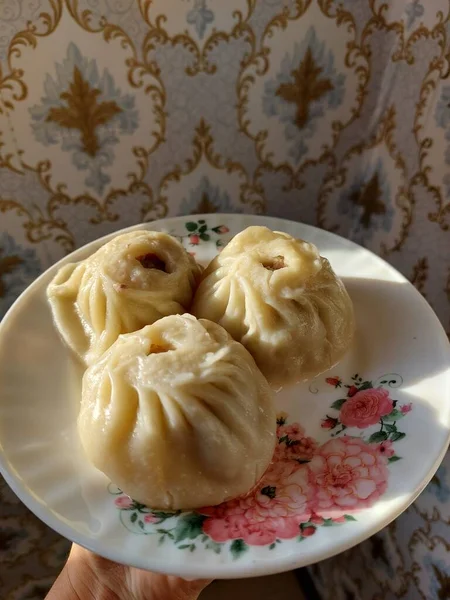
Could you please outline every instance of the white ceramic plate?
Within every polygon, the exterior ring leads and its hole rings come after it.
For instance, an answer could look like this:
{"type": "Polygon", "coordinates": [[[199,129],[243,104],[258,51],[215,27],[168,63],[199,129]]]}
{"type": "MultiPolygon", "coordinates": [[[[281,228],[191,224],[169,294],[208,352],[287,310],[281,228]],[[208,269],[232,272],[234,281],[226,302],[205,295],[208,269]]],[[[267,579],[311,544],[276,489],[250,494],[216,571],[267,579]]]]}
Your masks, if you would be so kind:
{"type": "Polygon", "coordinates": [[[327,232],[293,222],[253,216],[207,215],[165,220],[137,227],[167,231],[179,237],[200,262],[208,262],[231,237],[251,224],[261,224],[313,242],[342,277],[353,300],[357,319],[357,335],[352,349],[338,367],[309,383],[278,393],[279,437],[275,467],[250,498],[196,513],[167,514],[153,511],[128,499],[84,458],[76,433],[81,374],[54,329],[45,293],[47,284],[63,262],[84,259],[112,235],[81,248],[46,272],[18,299],[0,325],[0,468],[9,485],[35,514],[63,536],[113,560],[138,567],[194,578],[232,578],[273,573],[307,565],[342,551],[374,534],[405,510],[430,480],[448,447],[450,426],[450,353],[448,341],[434,313],[417,291],[395,270],[370,252],[327,232]]]}

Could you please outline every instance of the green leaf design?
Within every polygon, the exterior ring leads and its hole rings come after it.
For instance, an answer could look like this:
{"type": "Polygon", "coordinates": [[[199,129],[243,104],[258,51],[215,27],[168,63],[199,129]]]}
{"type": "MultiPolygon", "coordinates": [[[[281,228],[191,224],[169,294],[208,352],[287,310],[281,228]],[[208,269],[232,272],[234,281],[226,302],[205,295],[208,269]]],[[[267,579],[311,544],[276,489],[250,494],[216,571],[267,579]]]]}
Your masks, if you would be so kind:
{"type": "Polygon", "coordinates": [[[142,520],[139,520],[138,523],[139,526],[143,531],[145,528],[144,524],[142,520]]]}
{"type": "Polygon", "coordinates": [[[205,548],[208,549],[212,550],[214,553],[219,554],[221,553],[222,548],[222,544],[220,543],[214,542],[213,540],[209,540],[205,545],[205,548]]]}
{"type": "Polygon", "coordinates": [[[376,432],[372,434],[369,438],[369,443],[377,443],[381,442],[386,441],[388,437],[387,433],[383,431],[384,432],[376,432]]]}
{"type": "Polygon", "coordinates": [[[346,401],[347,399],[345,398],[343,399],[339,399],[335,401],[331,404],[331,408],[338,410],[339,410],[346,401]]]}
{"type": "Polygon", "coordinates": [[[396,455],[393,456],[388,459],[389,464],[390,463],[393,463],[398,461],[402,458],[396,455]]]}
{"type": "Polygon", "coordinates": [[[401,432],[395,432],[391,434],[391,441],[394,442],[399,441],[405,437],[406,437],[406,434],[401,432]]]}
{"type": "Polygon", "coordinates": [[[210,239],[210,235],[205,233],[201,233],[200,236],[199,236],[202,241],[209,241],[210,239]]]}
{"type": "Polygon", "coordinates": [[[187,230],[190,232],[193,232],[197,230],[197,223],[193,222],[187,222],[185,225],[187,230]]]}
{"type": "Polygon", "coordinates": [[[161,522],[172,517],[177,516],[178,513],[179,515],[179,511],[177,512],[154,511],[151,511],[151,514],[160,520],[160,522],[161,522]]]}
{"type": "Polygon", "coordinates": [[[135,523],[138,517],[137,513],[135,512],[133,512],[130,518],[131,523],[135,523]]]}
{"type": "Polygon", "coordinates": [[[230,547],[230,550],[232,555],[235,560],[240,557],[241,554],[248,550],[248,546],[247,545],[242,539],[234,539],[230,547]]]}
{"type": "Polygon", "coordinates": [[[271,545],[270,543],[269,550],[273,550],[276,546],[276,543],[272,543],[271,545]]]}
{"type": "Polygon", "coordinates": [[[190,552],[193,552],[196,548],[195,544],[183,544],[176,547],[180,550],[184,550],[189,549],[190,552]]]}
{"type": "Polygon", "coordinates": [[[322,526],[329,527],[335,525],[334,521],[330,518],[326,519],[325,519],[322,525],[322,526]]]}
{"type": "Polygon", "coordinates": [[[205,222],[205,220],[203,219],[201,219],[197,222],[200,224],[204,224],[205,222]]]}
{"type": "Polygon", "coordinates": [[[351,515],[347,514],[345,514],[344,517],[346,521],[357,521],[357,519],[351,515]]]}
{"type": "Polygon", "coordinates": [[[201,234],[206,232],[207,230],[207,225],[202,225],[199,229],[199,233],[201,234]]]}
{"type": "Polygon", "coordinates": [[[216,242],[216,247],[219,248],[225,245],[224,241],[220,239],[219,238],[216,242]]]}
{"type": "Polygon", "coordinates": [[[394,409],[389,415],[383,417],[383,422],[391,422],[396,421],[404,417],[404,416],[398,409],[394,409]]]}
{"type": "Polygon", "coordinates": [[[397,429],[396,425],[384,424],[384,426],[387,432],[392,433],[397,431],[397,429]]]}
{"type": "Polygon", "coordinates": [[[372,382],[370,381],[365,381],[359,386],[359,390],[364,390],[373,388],[372,382]]]}
{"type": "Polygon", "coordinates": [[[206,516],[195,513],[189,513],[179,517],[177,524],[173,530],[175,543],[188,539],[193,540],[203,533],[202,528],[203,523],[206,518],[206,516]]]}

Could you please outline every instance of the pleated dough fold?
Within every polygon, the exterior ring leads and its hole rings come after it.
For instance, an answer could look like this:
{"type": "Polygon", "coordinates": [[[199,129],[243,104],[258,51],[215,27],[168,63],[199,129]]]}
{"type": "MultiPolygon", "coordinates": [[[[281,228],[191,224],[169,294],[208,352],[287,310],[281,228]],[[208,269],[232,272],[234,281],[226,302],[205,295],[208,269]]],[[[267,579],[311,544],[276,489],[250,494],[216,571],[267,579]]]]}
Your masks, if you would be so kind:
{"type": "Polygon", "coordinates": [[[48,287],[47,293],[56,326],[68,346],[74,350],[86,364],[90,364],[114,343],[120,334],[135,331],[167,315],[183,313],[189,309],[201,269],[193,258],[176,239],[165,233],[142,230],[120,235],[107,243],[87,259],[80,262],[67,264],[61,268],[48,287]]]}
{"type": "Polygon", "coordinates": [[[199,318],[205,318],[218,323],[249,350],[262,372],[274,387],[309,379],[330,368],[340,360],[350,345],[354,330],[354,316],[352,302],[343,284],[333,271],[327,259],[321,257],[315,246],[280,232],[274,232],[265,227],[254,226],[248,228],[234,237],[218,256],[214,258],[205,271],[195,296],[192,311],[199,318]]]}
{"type": "Polygon", "coordinates": [[[81,440],[90,461],[132,498],[154,508],[169,509],[188,509],[217,504],[248,492],[260,479],[272,459],[276,438],[276,417],[272,391],[247,350],[217,324],[188,315],[166,317],[139,331],[120,336],[100,360],[86,371],[83,379],[81,408],[78,423],[81,440]]]}

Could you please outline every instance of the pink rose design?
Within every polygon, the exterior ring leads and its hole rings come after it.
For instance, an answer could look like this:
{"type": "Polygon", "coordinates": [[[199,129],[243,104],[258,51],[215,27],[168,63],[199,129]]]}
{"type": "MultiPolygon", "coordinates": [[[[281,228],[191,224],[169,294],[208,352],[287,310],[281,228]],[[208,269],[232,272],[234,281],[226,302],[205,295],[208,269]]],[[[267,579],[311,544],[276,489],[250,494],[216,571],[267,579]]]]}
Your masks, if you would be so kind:
{"type": "Polygon", "coordinates": [[[283,455],[284,460],[294,460],[304,462],[308,461],[312,458],[318,443],[312,438],[305,436],[305,430],[297,423],[290,425],[282,425],[277,428],[277,434],[281,442],[276,450],[276,457],[279,458],[283,455]]]}
{"type": "Polygon", "coordinates": [[[273,543],[277,539],[290,539],[300,535],[300,528],[301,518],[294,517],[288,518],[273,518],[260,522],[247,522],[242,533],[242,538],[248,545],[265,545],[273,543]]]}
{"type": "Polygon", "coordinates": [[[330,440],[320,447],[307,468],[310,474],[310,483],[315,491],[311,507],[314,513],[327,518],[339,518],[350,509],[359,509],[371,506],[386,490],[388,476],[387,461],[386,457],[382,456],[377,446],[368,444],[361,439],[344,436],[330,440]]]}
{"type": "Polygon", "coordinates": [[[151,514],[146,514],[144,517],[144,522],[148,524],[155,524],[159,522],[160,521],[155,515],[150,513],[151,514]]]}
{"type": "Polygon", "coordinates": [[[132,507],[133,505],[133,500],[127,496],[119,496],[119,497],[115,499],[115,504],[118,508],[123,509],[128,509],[132,507]]]}
{"type": "Polygon", "coordinates": [[[312,526],[310,526],[303,528],[301,531],[301,535],[304,537],[308,537],[312,535],[316,532],[316,528],[312,526]]]}
{"type": "Polygon", "coordinates": [[[356,386],[352,385],[348,390],[347,395],[348,397],[352,397],[358,392],[358,388],[356,386]]]}
{"type": "Polygon", "coordinates": [[[229,232],[230,231],[228,227],[224,225],[223,225],[219,227],[218,226],[217,232],[221,234],[225,234],[229,232]]]}
{"type": "Polygon", "coordinates": [[[266,486],[259,490],[252,505],[246,511],[246,516],[252,521],[257,522],[265,520],[271,517],[281,517],[300,516],[302,520],[307,521],[310,514],[308,507],[308,495],[307,490],[303,489],[298,483],[294,483],[276,486],[266,486]]]}
{"type": "Polygon", "coordinates": [[[412,403],[408,403],[400,406],[400,411],[404,416],[412,410],[412,403]]]}
{"type": "Polygon", "coordinates": [[[336,377],[330,377],[325,380],[327,384],[334,386],[336,388],[341,387],[342,383],[342,381],[340,377],[334,376],[336,377]]]}
{"type": "Polygon", "coordinates": [[[332,519],[335,523],[339,523],[339,524],[347,522],[346,521],[345,516],[341,515],[342,516],[337,516],[332,519]]]}
{"type": "MultiPolygon", "coordinates": [[[[294,461],[286,459],[285,454],[286,448],[284,444],[279,444],[276,448],[272,463],[269,466],[257,488],[258,490],[263,488],[267,484],[272,485],[276,485],[281,481],[285,481],[292,475],[297,472],[299,468],[299,464],[294,461]]],[[[255,493],[257,490],[253,490],[255,493]]]]}
{"type": "Polygon", "coordinates": [[[294,460],[302,462],[307,462],[312,459],[313,456],[318,445],[316,441],[308,437],[304,437],[303,439],[290,441],[286,442],[285,458],[289,460],[294,460]]]}
{"type": "Polygon", "coordinates": [[[321,426],[322,429],[326,429],[330,430],[335,428],[339,420],[328,416],[324,419],[322,419],[321,426]]]}
{"type": "MultiPolygon", "coordinates": [[[[249,494],[214,507],[206,507],[199,511],[208,517],[203,524],[203,529],[214,541],[221,542],[232,539],[243,539],[246,543],[254,545],[264,545],[272,543],[277,539],[288,539],[300,535],[299,525],[309,521],[311,514],[309,505],[314,486],[309,482],[309,471],[295,460],[289,460],[283,455],[287,450],[284,444],[278,444],[284,447],[284,451],[275,454],[274,459],[258,486],[249,494]]],[[[299,426],[295,425],[290,427],[280,426],[283,435],[292,435],[301,441],[305,439],[303,429],[299,426]]]]}
{"type": "Polygon", "coordinates": [[[372,389],[361,390],[356,393],[343,404],[340,411],[340,420],[342,424],[348,427],[366,428],[379,422],[380,418],[392,412],[393,408],[393,401],[389,396],[389,392],[382,388],[372,389]]]}
{"type": "Polygon", "coordinates": [[[285,453],[286,447],[284,443],[278,443],[275,447],[274,456],[273,454],[272,462],[267,470],[276,469],[278,465],[282,463],[282,462],[286,460],[285,457],[285,453]]]}
{"type": "Polygon", "coordinates": [[[324,518],[321,516],[314,514],[313,514],[310,519],[311,522],[316,525],[322,525],[324,522],[324,518]]]}
{"type": "Polygon", "coordinates": [[[190,241],[191,245],[198,245],[200,241],[200,239],[199,235],[195,234],[191,234],[193,235],[190,235],[190,241]]]}
{"type": "Polygon", "coordinates": [[[215,541],[221,543],[229,540],[242,538],[244,533],[247,522],[244,516],[230,515],[223,518],[209,518],[204,521],[203,528],[204,533],[210,536],[215,541]]]}
{"type": "Polygon", "coordinates": [[[245,497],[240,497],[218,505],[209,507],[204,507],[198,510],[198,512],[209,517],[219,519],[224,519],[230,516],[244,516],[247,507],[247,503],[252,501],[245,497]]]}
{"type": "Polygon", "coordinates": [[[305,437],[305,430],[299,423],[295,423],[290,425],[282,425],[277,428],[277,434],[279,438],[287,436],[291,439],[295,440],[299,440],[305,437]]]}
{"type": "Polygon", "coordinates": [[[302,521],[300,517],[280,518],[269,518],[262,521],[252,521],[243,516],[232,515],[221,519],[207,519],[203,525],[203,531],[212,538],[215,542],[223,542],[233,539],[243,539],[248,545],[265,545],[273,543],[277,539],[290,539],[300,534],[300,525],[302,521]]]}
{"type": "Polygon", "coordinates": [[[385,441],[378,444],[377,448],[379,453],[387,458],[394,456],[395,452],[393,445],[391,441],[385,441]]]}

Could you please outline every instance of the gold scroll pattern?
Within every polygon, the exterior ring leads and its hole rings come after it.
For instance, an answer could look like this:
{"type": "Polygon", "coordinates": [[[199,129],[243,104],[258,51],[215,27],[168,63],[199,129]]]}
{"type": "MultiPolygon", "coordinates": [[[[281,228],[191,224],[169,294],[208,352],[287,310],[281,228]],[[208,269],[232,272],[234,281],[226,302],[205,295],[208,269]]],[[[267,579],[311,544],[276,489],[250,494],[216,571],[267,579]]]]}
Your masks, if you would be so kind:
{"type": "MultiPolygon", "coordinates": [[[[432,304],[450,335],[450,152],[450,1],[413,0],[356,2],[348,0],[230,0],[185,1],[179,10],[162,0],[127,2],[75,0],[32,0],[26,3],[5,0],[0,18],[0,202],[0,312],[9,296],[9,282],[17,272],[35,276],[37,268],[24,270],[31,252],[41,269],[87,241],[127,225],[188,212],[233,211],[263,214],[276,210],[277,216],[306,215],[311,223],[356,239],[397,266],[432,304]],[[403,78],[388,80],[389,68],[409,69],[408,85],[398,93],[403,78]],[[380,68],[378,49],[384,44],[392,50],[380,68]],[[401,126],[411,114],[411,127],[401,126]],[[209,190],[221,189],[214,199],[209,190]],[[220,92],[220,110],[214,110],[220,92]]],[[[450,537],[450,467],[445,465],[411,509],[388,528],[356,549],[319,565],[313,572],[325,598],[446,598],[450,592],[449,572],[445,558],[450,537]]],[[[17,600],[45,592],[62,564],[68,545],[26,511],[2,482],[0,486],[0,547],[6,548],[7,576],[2,570],[0,584],[6,600],[17,600]]]]}

